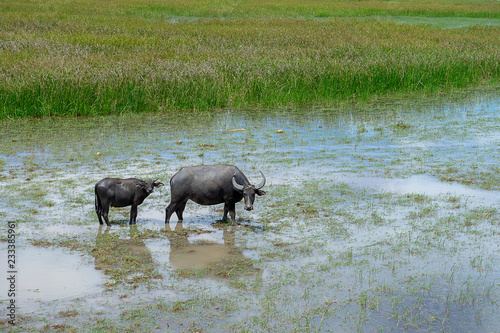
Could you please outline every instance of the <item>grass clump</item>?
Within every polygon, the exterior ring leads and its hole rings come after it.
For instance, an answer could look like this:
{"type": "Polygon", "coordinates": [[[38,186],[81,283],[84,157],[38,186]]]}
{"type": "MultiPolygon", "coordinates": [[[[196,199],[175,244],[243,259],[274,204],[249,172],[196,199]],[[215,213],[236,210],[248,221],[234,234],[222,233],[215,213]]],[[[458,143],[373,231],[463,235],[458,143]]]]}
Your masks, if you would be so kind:
{"type": "MultiPolygon", "coordinates": [[[[258,4],[254,10],[246,11],[252,2],[247,1],[237,5],[218,5],[198,3],[161,5],[152,0],[145,3],[108,1],[105,5],[88,0],[77,6],[40,4],[36,7],[6,1],[0,17],[0,75],[3,83],[0,87],[0,118],[66,115],[92,115],[150,111],[260,107],[310,103],[355,98],[365,99],[382,94],[432,92],[497,82],[500,75],[499,27],[479,26],[455,30],[445,30],[425,25],[408,26],[374,19],[332,18],[325,21],[306,19],[318,16],[342,16],[343,10],[324,10],[326,3],[304,5],[298,2],[281,3],[273,9],[269,3],[258,4]],[[171,20],[173,16],[191,17],[196,19],[171,20]],[[98,5],[101,15],[94,14],[98,5]]],[[[399,15],[451,15],[457,8],[455,3],[439,3],[442,7],[431,10],[421,2],[404,3],[403,7],[421,5],[421,9],[406,9],[399,15]]],[[[380,3],[366,4],[355,10],[360,2],[343,1],[339,5],[353,8],[355,15],[380,14],[389,11],[380,3]]],[[[500,13],[480,2],[461,12],[463,16],[497,17],[500,13]]]]}
{"type": "Polygon", "coordinates": [[[96,269],[103,270],[105,274],[109,276],[110,280],[105,284],[108,288],[120,283],[125,283],[136,287],[137,285],[149,282],[153,279],[158,279],[162,277],[157,271],[151,253],[138,233],[135,232],[135,229],[131,229],[130,239],[122,239],[117,235],[109,233],[109,229],[101,233],[101,228],[94,247],[90,250],[90,254],[95,258],[95,263],[96,269]]]}

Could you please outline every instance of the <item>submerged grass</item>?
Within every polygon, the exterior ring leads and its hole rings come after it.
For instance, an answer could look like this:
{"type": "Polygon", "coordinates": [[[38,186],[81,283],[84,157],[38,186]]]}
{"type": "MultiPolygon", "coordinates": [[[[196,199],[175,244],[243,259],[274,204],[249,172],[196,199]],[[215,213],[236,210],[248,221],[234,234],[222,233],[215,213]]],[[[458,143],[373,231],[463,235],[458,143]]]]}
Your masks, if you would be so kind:
{"type": "Polygon", "coordinates": [[[111,287],[119,283],[127,283],[134,286],[141,283],[145,283],[153,279],[159,279],[163,276],[155,270],[155,266],[150,252],[144,242],[144,238],[150,236],[148,233],[141,233],[131,226],[130,231],[130,237],[127,239],[122,239],[117,235],[109,233],[109,227],[103,232],[100,227],[95,246],[90,252],[95,259],[95,264],[96,268],[104,271],[110,278],[106,284],[107,287],[111,287]]]}
{"type": "MultiPolygon", "coordinates": [[[[50,302],[39,300],[41,308],[25,317],[18,331],[43,332],[84,327],[83,331],[236,331],[240,332],[317,331],[369,332],[374,331],[496,331],[499,323],[499,232],[497,192],[442,188],[438,174],[455,183],[478,184],[482,172],[495,169],[498,152],[498,89],[491,98],[468,95],[436,108],[431,101],[410,99],[407,104],[365,105],[366,109],[329,110],[242,112],[192,112],[175,115],[151,114],[104,117],[15,120],[6,122],[0,136],[4,144],[0,151],[5,161],[0,190],[6,204],[0,213],[8,220],[18,220],[19,243],[48,247],[64,247],[104,273],[105,292],[50,302]],[[186,227],[164,225],[164,209],[169,200],[169,189],[155,192],[140,206],[137,226],[127,226],[129,208],[114,210],[112,229],[100,228],[94,211],[93,184],[106,175],[156,177],[165,182],[182,166],[201,162],[209,164],[224,162],[238,164],[253,181],[261,168],[268,178],[266,196],[256,199],[255,210],[247,213],[240,202],[237,206],[238,227],[213,222],[222,215],[221,206],[209,210],[191,203],[186,209],[186,227]],[[180,268],[187,254],[206,259],[209,250],[219,249],[224,241],[223,260],[211,253],[209,265],[196,268],[180,268]],[[423,174],[437,177],[416,178],[427,187],[408,189],[402,184],[414,184],[413,176],[423,174]],[[384,177],[399,176],[399,185],[384,177]],[[385,181],[371,184],[371,176],[385,181]]],[[[493,171],[488,179],[493,184],[499,173],[493,171]]]]}
{"type": "Polygon", "coordinates": [[[276,4],[247,1],[238,4],[224,3],[174,2],[168,5],[151,0],[144,2],[128,2],[109,1],[104,4],[86,0],[75,6],[58,2],[29,3],[3,2],[0,19],[0,118],[66,115],[92,115],[131,112],[271,106],[360,98],[364,99],[383,94],[423,92],[434,92],[483,84],[497,84],[500,74],[499,27],[476,26],[455,30],[445,30],[427,25],[408,26],[376,19],[336,18],[320,21],[309,18],[334,16],[397,15],[455,16],[500,18],[500,10],[488,2],[431,2],[435,7],[424,1],[398,3],[398,9],[389,9],[386,2],[361,2],[341,1],[335,6],[323,1],[313,4],[290,1],[276,4]]]}

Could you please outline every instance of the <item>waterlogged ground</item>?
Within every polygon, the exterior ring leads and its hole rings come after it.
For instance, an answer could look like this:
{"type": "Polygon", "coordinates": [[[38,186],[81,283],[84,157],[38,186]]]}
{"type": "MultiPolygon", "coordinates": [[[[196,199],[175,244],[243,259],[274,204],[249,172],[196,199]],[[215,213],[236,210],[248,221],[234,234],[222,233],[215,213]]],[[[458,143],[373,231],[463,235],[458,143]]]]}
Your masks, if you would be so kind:
{"type": "Polygon", "coordinates": [[[241,112],[226,111],[175,115],[131,115],[112,117],[10,121],[2,124],[0,135],[1,230],[0,265],[7,266],[7,221],[17,221],[17,326],[6,324],[7,280],[1,277],[1,330],[28,332],[73,331],[139,332],[302,331],[362,332],[389,331],[500,332],[500,167],[500,90],[488,90],[444,96],[300,110],[283,109],[241,112]],[[257,198],[252,212],[244,211],[241,203],[237,205],[238,227],[221,223],[222,206],[202,207],[189,202],[181,225],[174,214],[171,225],[164,226],[164,209],[169,200],[169,186],[156,190],[140,207],[136,227],[127,226],[129,209],[111,210],[112,228],[100,227],[94,211],[93,184],[105,177],[157,178],[166,183],[181,166],[227,163],[238,165],[254,183],[260,182],[260,169],[267,175],[266,195],[257,198]]]}

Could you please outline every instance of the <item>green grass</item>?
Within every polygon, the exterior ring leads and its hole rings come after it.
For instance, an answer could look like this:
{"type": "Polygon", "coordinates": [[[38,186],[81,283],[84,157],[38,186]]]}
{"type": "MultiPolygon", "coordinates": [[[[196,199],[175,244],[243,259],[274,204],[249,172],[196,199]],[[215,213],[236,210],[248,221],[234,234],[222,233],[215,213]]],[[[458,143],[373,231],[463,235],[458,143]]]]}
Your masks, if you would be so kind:
{"type": "Polygon", "coordinates": [[[87,19],[93,22],[107,22],[109,17],[116,21],[125,21],[133,19],[139,19],[147,21],[178,20],[184,18],[196,19],[201,17],[234,18],[307,18],[311,19],[338,16],[397,15],[403,16],[500,18],[500,10],[494,2],[488,1],[450,1],[422,0],[378,1],[374,0],[362,1],[343,0],[332,2],[327,0],[309,1],[287,0],[274,1],[270,0],[221,1],[193,0],[175,0],[166,2],[161,0],[129,0],[121,1],[115,0],[107,1],[104,7],[102,1],[94,0],[64,1],[50,0],[48,1],[3,1],[3,8],[6,12],[24,16],[34,13],[40,18],[56,18],[60,20],[74,20],[83,21],[87,19]]]}
{"type": "Polygon", "coordinates": [[[500,19],[496,18],[485,18],[463,17],[450,16],[448,17],[434,17],[412,16],[373,16],[370,18],[374,18],[390,20],[402,24],[425,24],[435,26],[435,27],[456,29],[474,25],[495,26],[500,26],[500,19]]]}
{"type": "Polygon", "coordinates": [[[4,1],[0,8],[0,118],[96,115],[174,110],[263,107],[324,103],[346,99],[366,99],[389,94],[430,93],[488,84],[496,85],[500,76],[500,28],[493,26],[472,26],[460,29],[443,29],[429,25],[403,25],[388,20],[372,19],[366,16],[435,17],[440,20],[467,18],[469,23],[487,24],[500,18],[500,9],[491,2],[422,1],[394,2],[377,1],[302,2],[298,1],[266,2],[191,2],[125,1],[109,1],[105,3],[87,0],[75,2],[32,1],[24,2],[4,1]]]}
{"type": "MultiPolygon", "coordinates": [[[[34,300],[41,308],[22,317],[16,331],[118,331],[231,331],[242,332],[397,331],[406,328],[412,331],[475,331],[498,327],[498,251],[494,251],[500,235],[497,204],[452,191],[435,194],[408,193],[351,181],[358,177],[401,177],[422,174],[447,177],[447,182],[480,185],[486,171],[494,170],[497,157],[496,123],[496,88],[489,99],[481,93],[453,94],[444,105],[425,98],[390,104],[369,103],[306,113],[300,110],[244,111],[240,113],[216,112],[190,112],[175,114],[135,114],[126,116],[16,120],[5,122],[0,152],[5,160],[2,193],[5,203],[2,213],[7,220],[17,220],[21,245],[61,248],[103,272],[102,288],[106,291],[52,302],[34,300]],[[242,225],[234,229],[233,242],[237,260],[215,261],[208,267],[192,271],[175,268],[172,260],[177,239],[186,253],[206,240],[197,236],[206,233],[218,238],[224,225],[212,225],[222,214],[220,206],[207,212],[195,204],[188,204],[185,230],[164,229],[162,216],[170,195],[168,189],[156,192],[139,207],[138,226],[128,227],[129,208],[117,209],[110,215],[115,222],[108,233],[98,225],[93,204],[93,184],[106,175],[158,177],[165,183],[182,164],[199,164],[201,150],[207,165],[222,160],[239,164],[252,182],[261,168],[268,178],[267,195],[256,200],[254,212],[245,212],[240,202],[236,214],[242,225]],[[35,168],[29,182],[23,182],[28,168],[35,168]],[[182,162],[159,152],[184,156],[182,162]],[[96,151],[103,153],[98,165],[94,157],[96,151]],[[422,149],[414,143],[433,141],[422,149]],[[244,126],[246,131],[228,132],[244,126]]],[[[500,173],[493,172],[485,180],[492,185],[500,173]]],[[[227,247],[229,238],[222,236],[227,247]]]]}

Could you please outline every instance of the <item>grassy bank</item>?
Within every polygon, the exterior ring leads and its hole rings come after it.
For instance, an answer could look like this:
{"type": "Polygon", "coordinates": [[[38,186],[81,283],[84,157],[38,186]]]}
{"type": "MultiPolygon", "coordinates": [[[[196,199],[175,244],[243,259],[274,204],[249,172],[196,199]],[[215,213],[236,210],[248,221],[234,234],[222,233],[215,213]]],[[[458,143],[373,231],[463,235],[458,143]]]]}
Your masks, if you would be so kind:
{"type": "Polygon", "coordinates": [[[245,1],[237,4],[227,3],[172,2],[167,5],[151,0],[144,2],[113,0],[105,3],[95,1],[65,2],[2,2],[0,15],[0,118],[63,115],[89,115],[152,111],[291,105],[356,98],[370,98],[376,95],[422,92],[435,92],[484,84],[497,84],[500,76],[500,28],[492,26],[475,26],[459,29],[442,29],[427,25],[400,25],[388,20],[332,17],[337,16],[398,15],[439,17],[500,18],[500,9],[491,2],[420,1],[404,2],[319,2],[312,4],[296,1],[276,3],[245,1]]]}

